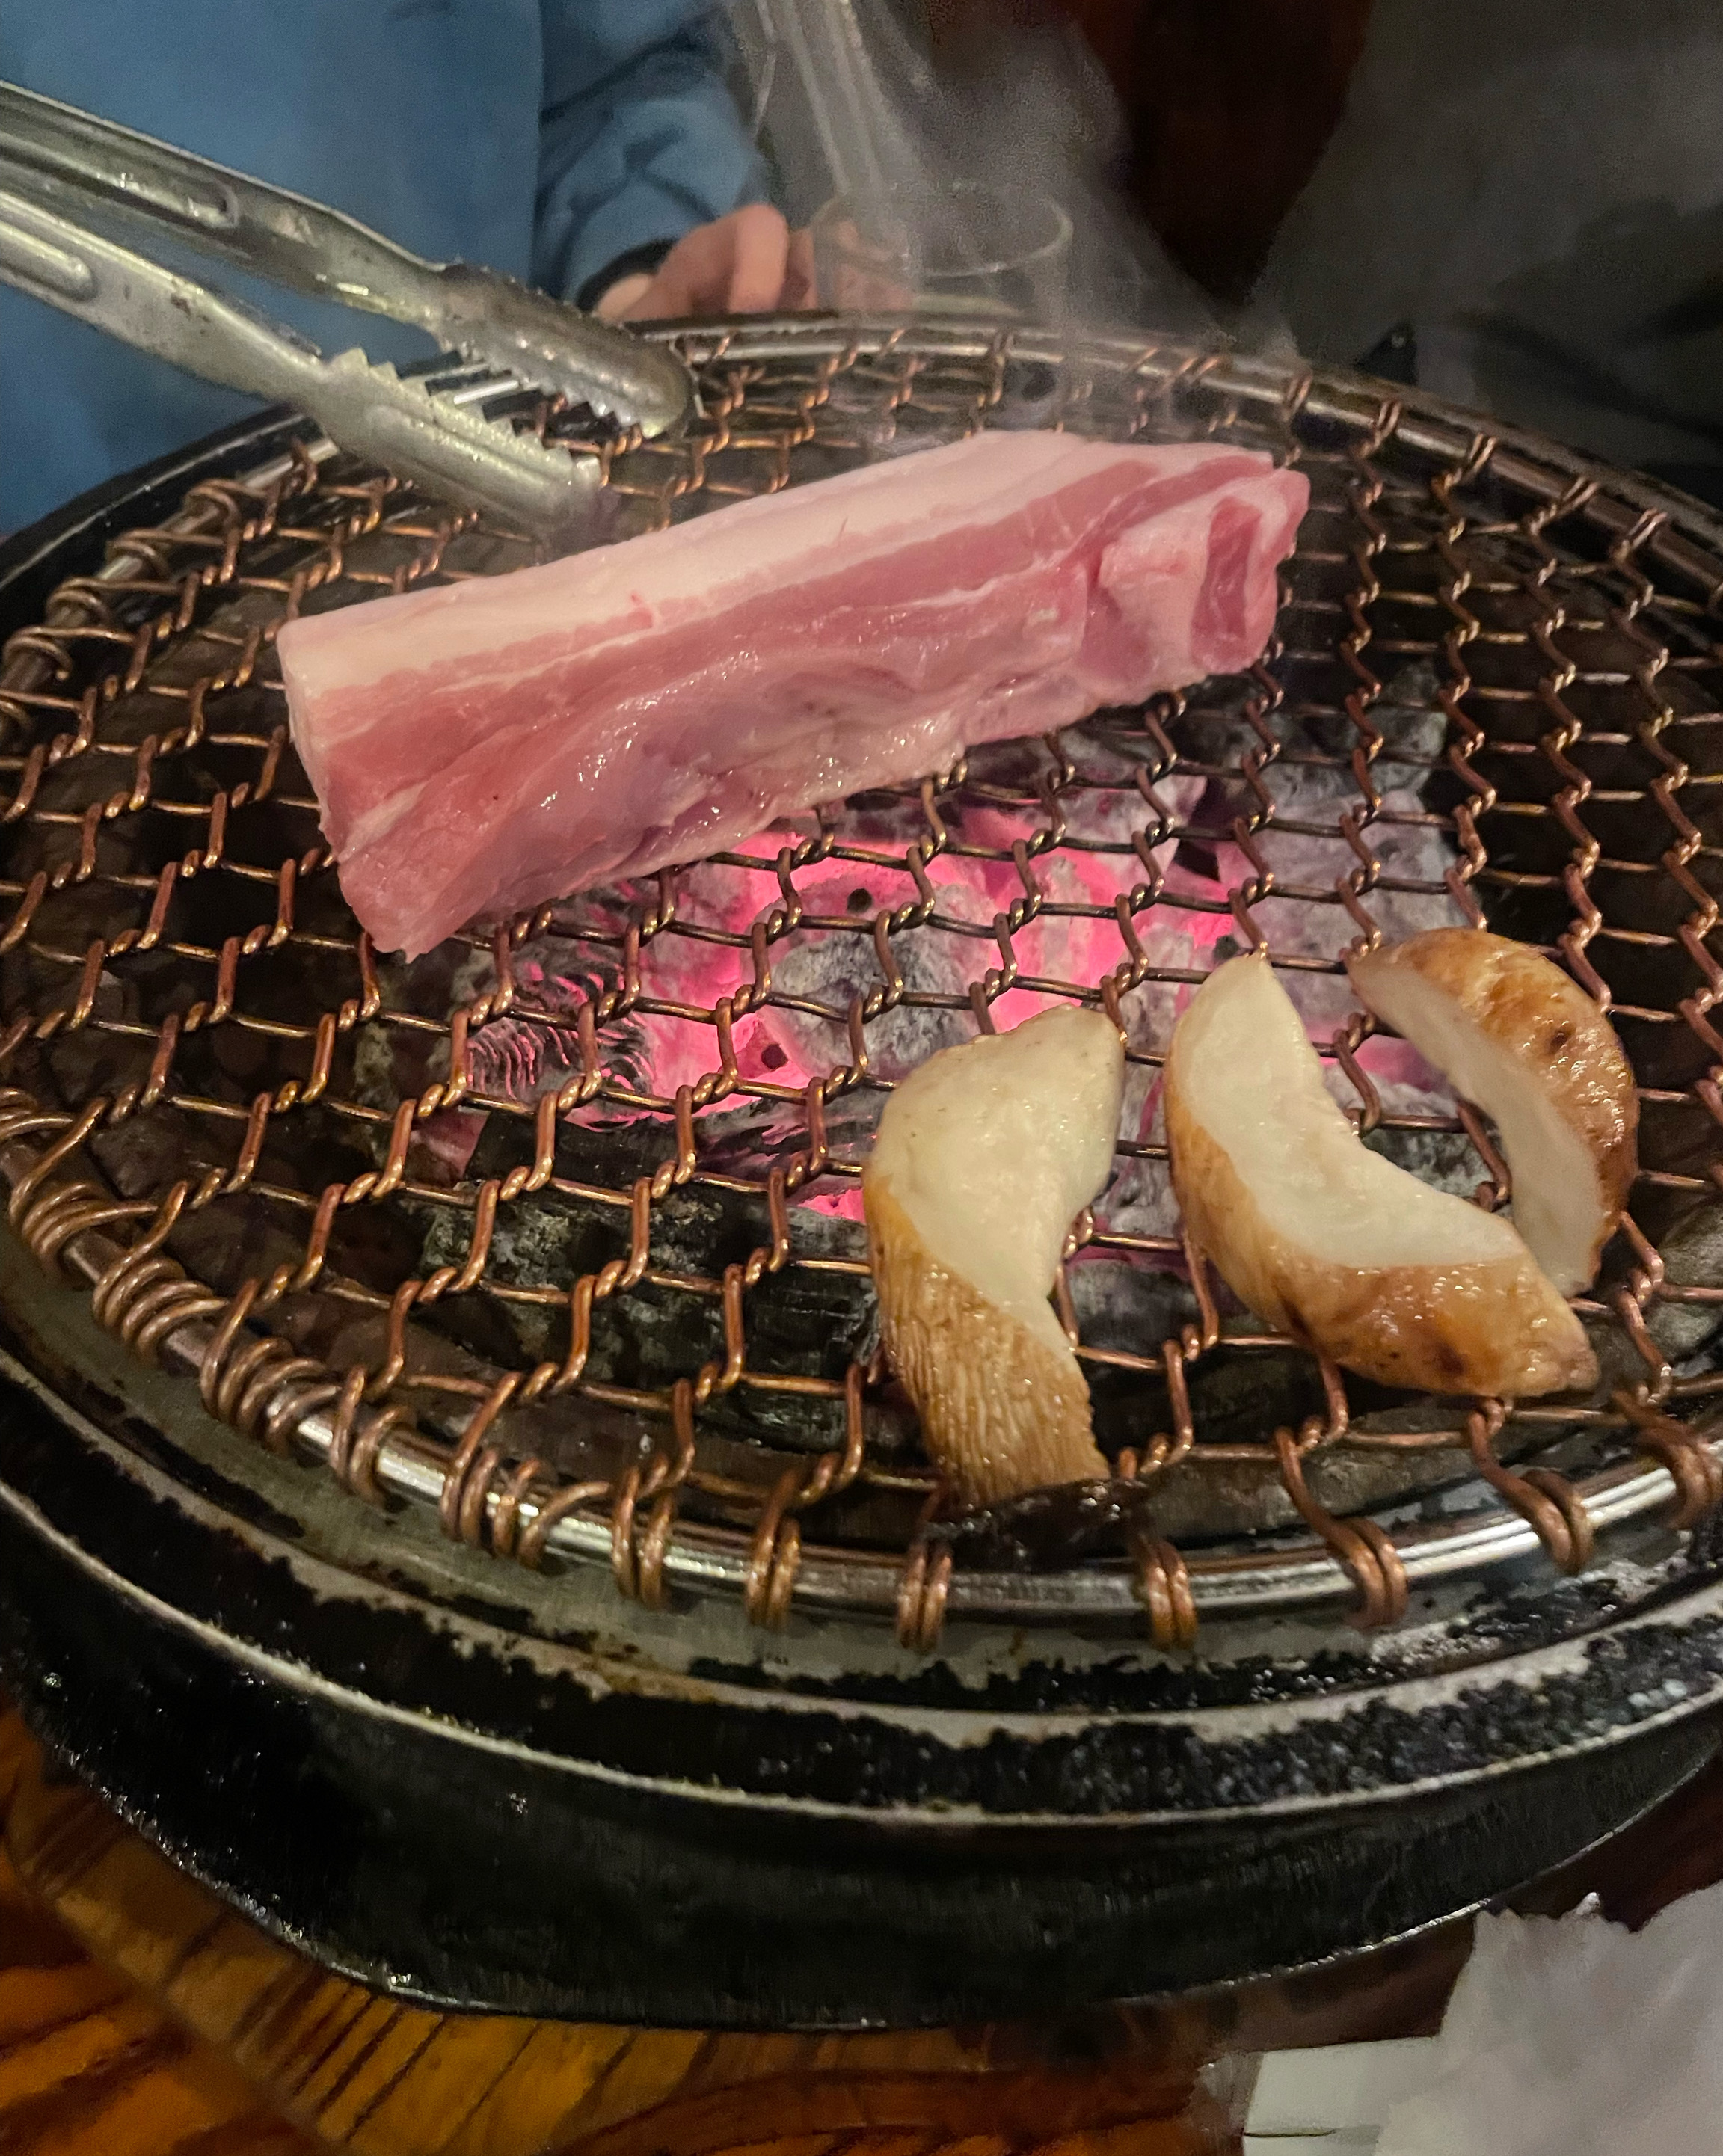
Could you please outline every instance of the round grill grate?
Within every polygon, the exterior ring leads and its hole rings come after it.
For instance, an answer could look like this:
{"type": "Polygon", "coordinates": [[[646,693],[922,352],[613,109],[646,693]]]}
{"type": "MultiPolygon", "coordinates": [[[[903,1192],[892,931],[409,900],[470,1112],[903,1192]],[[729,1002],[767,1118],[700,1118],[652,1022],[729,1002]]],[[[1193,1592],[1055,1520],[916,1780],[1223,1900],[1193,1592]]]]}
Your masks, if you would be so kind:
{"type": "Polygon", "coordinates": [[[680,444],[598,443],[543,404],[515,412],[592,459],[618,534],[987,425],[1065,425],[1121,439],[1222,435],[1300,462],[1314,490],[1272,649],[1252,673],[972,757],[955,771],[808,814],[735,854],[469,932],[409,967],[372,951],[344,906],[287,734],[272,634],[290,614],[527,562],[528,543],[336,454],[308,428],[272,468],[192,489],[179,515],[112,542],[101,574],[71,580],[6,648],[0,1155],[15,1226],[136,1350],[195,1373],[205,1404],[255,1440],[319,1457],[359,1496],[433,1502],[450,1536],[523,1561],[608,1560],[623,1593],[664,1606],[678,1589],[736,1590],[764,1624],[802,1604],[893,1611],[905,1643],[931,1646],[947,1611],[1012,1620],[1141,1614],[1162,1645],[1188,1643],[1199,1613],[1353,1598],[1367,1621],[1392,1620],[1413,1581],[1535,1551],[1577,1569],[1602,1525],[1666,1505],[1687,1525],[1723,1491],[1706,1421],[1723,1269],[1717,790],[1723,779],[1723,535],[1696,506],[1413,396],[1179,346],[804,321],[685,336],[704,419],[680,444]],[[1470,919],[1550,948],[1613,1013],[1642,1085],[1644,1173],[1583,1314],[1605,1375],[1592,1400],[1520,1406],[1408,1399],[1342,1377],[1234,1309],[1182,1240],[1167,1184],[1156,1103],[1167,1032],[1192,984],[1231,950],[1266,943],[1372,1145],[1488,1205],[1510,1195],[1488,1129],[1351,1003],[1340,958],[1353,938],[1470,919]],[[1130,1040],[1131,1109],[1110,1189],[1074,1229],[1059,1293],[1118,1478],[1105,1491],[1031,1499],[1008,1518],[949,1524],[877,1348],[857,1192],[870,1134],[892,1081],[934,1048],[1071,998],[1105,1005],[1130,1040]]]}

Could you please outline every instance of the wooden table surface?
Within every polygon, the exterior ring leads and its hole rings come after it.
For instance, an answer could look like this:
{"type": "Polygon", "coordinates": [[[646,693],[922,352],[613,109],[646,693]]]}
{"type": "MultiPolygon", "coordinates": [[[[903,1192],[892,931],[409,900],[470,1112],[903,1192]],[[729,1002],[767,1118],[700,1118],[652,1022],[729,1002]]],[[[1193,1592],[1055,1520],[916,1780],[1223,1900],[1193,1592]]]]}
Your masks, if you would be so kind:
{"type": "MultiPolygon", "coordinates": [[[[180,1874],[77,1785],[53,1776],[16,1717],[0,1718],[0,2156],[308,2156],[332,2147],[381,2156],[1210,2156],[1238,2145],[1221,2105],[1195,2078],[1207,2056],[1433,2030],[1468,1944],[1468,1928],[1456,1925],[1332,1974],[1177,2008],[1090,2018],[1079,2028],[827,2036],[743,2036],[443,2015],[381,1998],[329,1975],[254,1928],[180,1874]]],[[[1635,1923],[1678,1895],[1723,1877],[1723,1764],[1716,1766],[1607,1849],[1548,1879],[1522,1905],[1556,1912],[1596,1890],[1610,1915],[1635,1923]]]]}

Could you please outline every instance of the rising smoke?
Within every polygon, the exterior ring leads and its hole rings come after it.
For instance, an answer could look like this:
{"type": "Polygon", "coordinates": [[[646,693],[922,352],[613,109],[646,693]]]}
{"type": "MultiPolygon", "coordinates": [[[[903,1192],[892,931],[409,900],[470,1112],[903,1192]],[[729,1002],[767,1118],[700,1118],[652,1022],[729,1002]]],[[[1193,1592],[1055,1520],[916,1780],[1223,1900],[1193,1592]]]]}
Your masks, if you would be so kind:
{"type": "MultiPolygon", "coordinates": [[[[1050,8],[1019,4],[992,34],[967,38],[935,68],[922,0],[739,0],[733,14],[765,140],[780,171],[792,222],[804,223],[832,193],[904,188],[927,197],[947,225],[963,214],[951,184],[962,180],[1051,197],[1073,219],[1072,254],[1057,284],[1038,295],[1038,311],[1098,326],[1128,326],[1208,337],[1224,333],[1213,304],[1172,260],[1123,190],[1126,131],[1109,79],[1076,29],[1050,8]]],[[[1273,325],[1258,325],[1250,341],[1259,346],[1273,325]]]]}

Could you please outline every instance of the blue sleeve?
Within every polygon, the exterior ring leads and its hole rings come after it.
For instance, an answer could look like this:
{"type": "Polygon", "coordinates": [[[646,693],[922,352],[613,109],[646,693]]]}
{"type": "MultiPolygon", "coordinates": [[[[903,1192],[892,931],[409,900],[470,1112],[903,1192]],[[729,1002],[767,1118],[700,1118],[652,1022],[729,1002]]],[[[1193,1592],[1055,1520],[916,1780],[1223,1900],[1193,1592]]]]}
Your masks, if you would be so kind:
{"type": "Polygon", "coordinates": [[[559,295],[573,297],[584,283],[626,253],[654,242],[669,241],[743,204],[767,198],[767,176],[726,80],[729,37],[715,8],[688,0],[542,0],[544,77],[532,273],[534,281],[559,295]]]}

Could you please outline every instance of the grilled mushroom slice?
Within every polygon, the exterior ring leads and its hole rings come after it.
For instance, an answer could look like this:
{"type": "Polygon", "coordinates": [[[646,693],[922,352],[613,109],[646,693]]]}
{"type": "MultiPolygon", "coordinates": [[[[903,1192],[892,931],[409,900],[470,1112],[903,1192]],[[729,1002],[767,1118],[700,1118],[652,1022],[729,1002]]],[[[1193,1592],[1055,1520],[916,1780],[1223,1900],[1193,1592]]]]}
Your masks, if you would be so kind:
{"type": "Polygon", "coordinates": [[[1638,1099],[1632,1070],[1613,1028],[1576,982],[1534,949],[1479,929],[1434,930],[1348,960],[1358,996],[1495,1122],[1511,1174],[1514,1224],[1540,1265],[1562,1294],[1576,1294],[1590,1285],[1636,1172],[1638,1099]]]}
{"type": "Polygon", "coordinates": [[[1359,1373],[1388,1384],[1444,1393],[1534,1396],[1594,1383],[1596,1364],[1580,1324],[1507,1221],[1425,1183],[1365,1147],[1324,1085],[1319,1058],[1265,958],[1253,955],[1226,963],[1199,989],[1174,1030],[1165,1076],[1166,1119],[1175,1188],[1189,1229],[1235,1293],[1259,1317],[1359,1373]]]}
{"type": "Polygon", "coordinates": [[[1037,1486],[1105,1476],[1107,1465],[1093,1441],[1087,1383],[1049,1301],[1069,1226],[1108,1179],[1121,1104],[1125,1057],[1117,1029],[1099,1012],[1068,1009],[1044,1014],[1003,1035],[985,1037],[936,1053],[898,1086],[885,1111],[862,1187],[887,1354],[920,1412],[926,1446],[969,1505],[991,1503],[1037,1486]]]}

